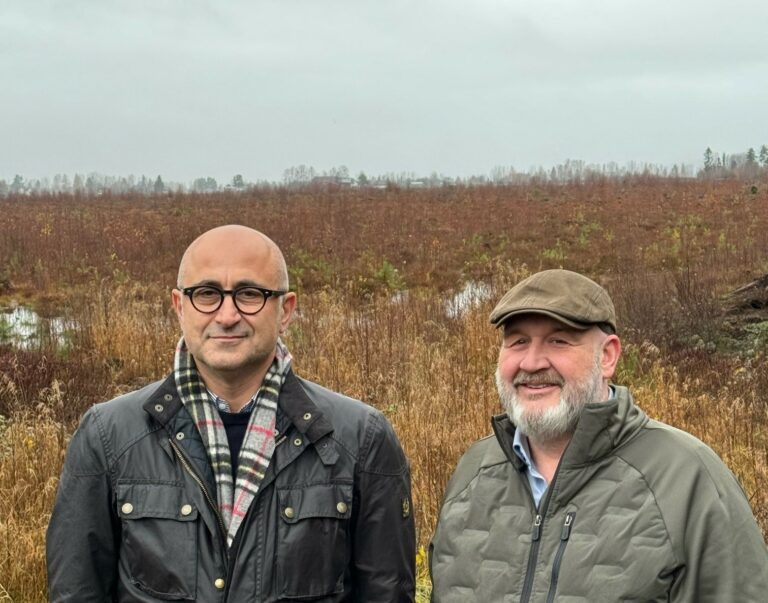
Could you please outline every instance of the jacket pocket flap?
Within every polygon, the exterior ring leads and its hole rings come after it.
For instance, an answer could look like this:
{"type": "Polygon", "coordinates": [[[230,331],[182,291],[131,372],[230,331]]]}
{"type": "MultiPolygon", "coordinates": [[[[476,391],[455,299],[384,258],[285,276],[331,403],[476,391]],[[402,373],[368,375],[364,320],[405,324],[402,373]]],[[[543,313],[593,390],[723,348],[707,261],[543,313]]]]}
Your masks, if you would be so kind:
{"type": "Polygon", "coordinates": [[[118,514],[121,519],[164,518],[180,521],[194,521],[197,517],[198,511],[193,501],[189,497],[182,485],[171,483],[142,483],[118,482],[116,490],[116,501],[118,514]]]}
{"type": "Polygon", "coordinates": [[[352,484],[317,484],[302,487],[278,489],[278,494],[280,506],[280,516],[286,523],[295,523],[303,519],[317,517],[326,517],[340,519],[346,519],[350,517],[352,508],[352,484]]]}

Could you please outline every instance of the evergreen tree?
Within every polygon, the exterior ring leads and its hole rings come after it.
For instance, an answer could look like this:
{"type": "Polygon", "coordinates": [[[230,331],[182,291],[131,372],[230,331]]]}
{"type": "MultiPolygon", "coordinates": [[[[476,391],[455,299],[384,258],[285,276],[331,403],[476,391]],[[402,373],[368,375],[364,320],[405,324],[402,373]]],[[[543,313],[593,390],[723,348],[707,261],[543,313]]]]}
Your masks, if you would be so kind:
{"type": "Polygon", "coordinates": [[[704,168],[706,172],[712,171],[715,167],[715,161],[714,154],[711,148],[707,147],[704,154],[704,168]]]}
{"type": "Polygon", "coordinates": [[[759,158],[760,164],[764,167],[768,167],[768,145],[763,144],[760,149],[759,158]]]}
{"type": "Polygon", "coordinates": [[[18,174],[16,174],[10,186],[10,192],[13,194],[18,194],[22,192],[24,188],[24,181],[23,177],[18,174]]]}

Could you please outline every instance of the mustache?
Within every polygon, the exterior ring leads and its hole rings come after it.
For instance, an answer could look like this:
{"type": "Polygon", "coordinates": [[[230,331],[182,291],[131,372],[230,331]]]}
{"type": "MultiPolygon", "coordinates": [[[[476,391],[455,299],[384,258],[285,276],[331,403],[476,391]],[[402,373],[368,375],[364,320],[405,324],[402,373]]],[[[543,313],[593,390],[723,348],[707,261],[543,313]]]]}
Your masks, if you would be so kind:
{"type": "Polygon", "coordinates": [[[512,386],[516,386],[522,384],[534,385],[545,384],[553,384],[561,387],[565,385],[564,379],[556,372],[551,370],[547,370],[531,373],[521,370],[515,377],[512,382],[512,386]]]}

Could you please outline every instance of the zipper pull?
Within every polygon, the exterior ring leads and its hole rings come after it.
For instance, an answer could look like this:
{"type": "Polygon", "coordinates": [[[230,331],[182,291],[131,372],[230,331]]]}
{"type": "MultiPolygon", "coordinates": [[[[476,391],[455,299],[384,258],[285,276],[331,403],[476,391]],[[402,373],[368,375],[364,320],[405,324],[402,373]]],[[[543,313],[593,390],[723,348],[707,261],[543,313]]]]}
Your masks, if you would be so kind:
{"type": "Polygon", "coordinates": [[[539,540],[540,536],[542,520],[542,515],[537,514],[534,521],[533,531],[532,535],[532,539],[534,542],[539,540]]]}
{"type": "Polygon", "coordinates": [[[565,541],[569,538],[574,516],[575,518],[575,512],[568,512],[565,517],[565,519],[561,533],[561,541],[565,541]]]}

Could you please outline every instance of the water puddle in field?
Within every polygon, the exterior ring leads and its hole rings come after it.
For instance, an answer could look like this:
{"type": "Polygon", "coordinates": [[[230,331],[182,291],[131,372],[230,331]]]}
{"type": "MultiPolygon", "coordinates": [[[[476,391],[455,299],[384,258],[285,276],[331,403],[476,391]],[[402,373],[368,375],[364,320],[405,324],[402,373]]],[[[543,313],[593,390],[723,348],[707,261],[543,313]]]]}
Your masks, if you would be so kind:
{"type": "Polygon", "coordinates": [[[74,322],[60,317],[42,317],[33,310],[24,306],[17,306],[9,309],[0,309],[0,344],[9,345],[28,350],[46,348],[65,349],[69,344],[69,336],[76,326],[74,322]]]}
{"type": "Polygon", "coordinates": [[[477,306],[482,302],[490,298],[493,292],[490,286],[482,282],[471,281],[466,283],[462,290],[456,293],[449,299],[445,303],[445,309],[446,313],[449,318],[458,318],[464,315],[471,309],[477,306]]]}

